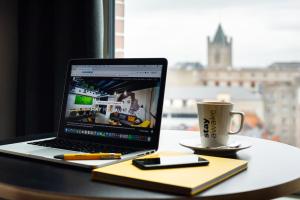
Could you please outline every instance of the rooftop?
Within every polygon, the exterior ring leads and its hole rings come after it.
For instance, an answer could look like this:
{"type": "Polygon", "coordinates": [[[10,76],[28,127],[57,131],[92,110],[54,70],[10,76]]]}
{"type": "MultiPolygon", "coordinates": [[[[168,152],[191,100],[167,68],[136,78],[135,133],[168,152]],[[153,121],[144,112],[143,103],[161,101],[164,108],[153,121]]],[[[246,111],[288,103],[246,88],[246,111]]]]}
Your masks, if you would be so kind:
{"type": "Polygon", "coordinates": [[[180,69],[187,70],[202,69],[205,67],[199,62],[180,62],[176,63],[174,66],[173,65],[171,69],[180,69]]]}
{"type": "Polygon", "coordinates": [[[209,99],[216,99],[220,95],[229,95],[232,101],[233,100],[256,101],[261,100],[261,96],[259,93],[255,93],[248,89],[247,89],[240,87],[234,86],[236,87],[219,86],[221,87],[209,86],[183,86],[181,87],[166,87],[165,96],[166,99],[192,99],[196,100],[209,99]]]}
{"type": "Polygon", "coordinates": [[[287,69],[300,69],[300,62],[276,62],[272,64],[267,68],[274,69],[280,69],[278,70],[287,69]]]}
{"type": "Polygon", "coordinates": [[[219,24],[217,30],[217,31],[214,37],[213,42],[216,43],[221,44],[225,44],[227,43],[227,39],[226,35],[225,35],[222,27],[221,24],[219,24]]]}

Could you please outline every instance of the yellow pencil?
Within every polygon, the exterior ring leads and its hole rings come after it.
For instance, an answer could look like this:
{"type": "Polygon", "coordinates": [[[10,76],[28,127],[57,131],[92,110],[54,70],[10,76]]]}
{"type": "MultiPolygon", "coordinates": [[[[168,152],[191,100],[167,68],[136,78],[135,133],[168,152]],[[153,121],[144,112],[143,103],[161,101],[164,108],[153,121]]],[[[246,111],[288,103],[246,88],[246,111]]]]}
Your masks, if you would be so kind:
{"type": "Polygon", "coordinates": [[[57,155],[53,157],[57,159],[70,160],[97,160],[114,159],[120,159],[122,154],[120,153],[86,153],[87,154],[83,153],[79,154],[69,154],[57,155]]]}

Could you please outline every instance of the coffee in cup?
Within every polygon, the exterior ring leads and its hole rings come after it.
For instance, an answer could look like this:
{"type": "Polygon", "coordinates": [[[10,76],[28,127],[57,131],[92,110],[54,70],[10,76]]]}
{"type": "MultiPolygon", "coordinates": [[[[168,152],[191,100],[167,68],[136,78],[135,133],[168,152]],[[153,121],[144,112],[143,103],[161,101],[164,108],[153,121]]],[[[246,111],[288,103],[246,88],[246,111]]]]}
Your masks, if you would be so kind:
{"type": "Polygon", "coordinates": [[[242,129],[244,121],[244,113],[240,112],[233,111],[233,104],[228,102],[223,102],[212,101],[208,102],[197,102],[198,115],[200,130],[201,145],[204,147],[214,147],[223,146],[227,145],[228,140],[230,135],[239,133],[242,129]],[[233,115],[240,115],[240,125],[237,131],[231,131],[230,126],[233,115]]]}

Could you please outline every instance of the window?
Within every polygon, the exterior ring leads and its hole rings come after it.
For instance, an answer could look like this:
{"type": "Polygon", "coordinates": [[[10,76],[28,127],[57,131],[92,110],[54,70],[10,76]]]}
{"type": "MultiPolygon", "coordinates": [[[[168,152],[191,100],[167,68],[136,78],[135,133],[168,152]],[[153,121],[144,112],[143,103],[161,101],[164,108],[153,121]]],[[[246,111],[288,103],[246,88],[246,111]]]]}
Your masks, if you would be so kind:
{"type": "Polygon", "coordinates": [[[183,106],[183,100],[179,99],[175,99],[173,102],[173,106],[176,108],[182,108],[183,106]]]}
{"type": "MultiPolygon", "coordinates": [[[[183,91],[190,92],[181,97],[187,101],[180,100],[178,93],[166,93],[164,112],[169,113],[175,109],[177,114],[176,120],[181,117],[186,129],[194,129],[198,127],[197,112],[192,103],[205,99],[220,99],[234,102],[236,110],[243,110],[246,114],[246,127],[251,127],[243,130],[243,135],[255,135],[259,137],[276,140],[292,145],[300,147],[300,118],[300,86],[297,81],[300,77],[300,41],[298,25],[300,21],[300,5],[298,0],[284,1],[257,1],[253,3],[249,1],[231,1],[221,0],[217,3],[213,1],[196,1],[174,0],[170,1],[152,0],[116,0],[116,57],[166,57],[169,62],[169,69],[168,79],[171,79],[173,75],[180,78],[176,84],[167,82],[166,91],[171,87],[183,91]],[[282,102],[289,102],[289,110],[282,106],[282,102]],[[281,120],[276,119],[284,119],[285,127],[281,126],[281,120]]],[[[168,128],[177,129],[183,127],[164,127],[164,120],[161,129],[168,128]]]]}
{"type": "Polygon", "coordinates": [[[196,100],[190,99],[188,100],[187,101],[186,106],[188,107],[192,107],[196,108],[196,102],[197,104],[196,100]]]}
{"type": "Polygon", "coordinates": [[[164,102],[164,106],[168,107],[171,106],[171,100],[170,99],[166,99],[164,102]]]}
{"type": "Polygon", "coordinates": [[[213,59],[215,59],[215,63],[218,64],[220,63],[220,59],[221,55],[219,51],[218,50],[215,54],[215,58],[213,59]]]}
{"type": "Polygon", "coordinates": [[[124,16],[125,12],[124,5],[125,7],[124,0],[115,0],[115,56],[116,58],[120,58],[124,57],[124,16]]]}

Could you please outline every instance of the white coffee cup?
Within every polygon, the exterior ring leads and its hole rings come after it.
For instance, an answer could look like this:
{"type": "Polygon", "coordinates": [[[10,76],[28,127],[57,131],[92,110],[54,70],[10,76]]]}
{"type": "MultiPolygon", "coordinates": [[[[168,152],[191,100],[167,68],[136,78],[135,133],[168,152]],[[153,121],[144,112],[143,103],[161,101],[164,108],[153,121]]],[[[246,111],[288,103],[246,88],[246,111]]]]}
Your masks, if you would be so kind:
{"type": "Polygon", "coordinates": [[[240,112],[233,111],[233,104],[228,102],[222,102],[213,101],[209,102],[197,102],[198,115],[200,130],[201,145],[204,147],[215,147],[227,145],[229,137],[229,135],[238,133],[242,130],[244,122],[244,113],[240,112]],[[237,131],[234,132],[230,130],[230,126],[233,115],[240,115],[240,125],[237,131]]]}

